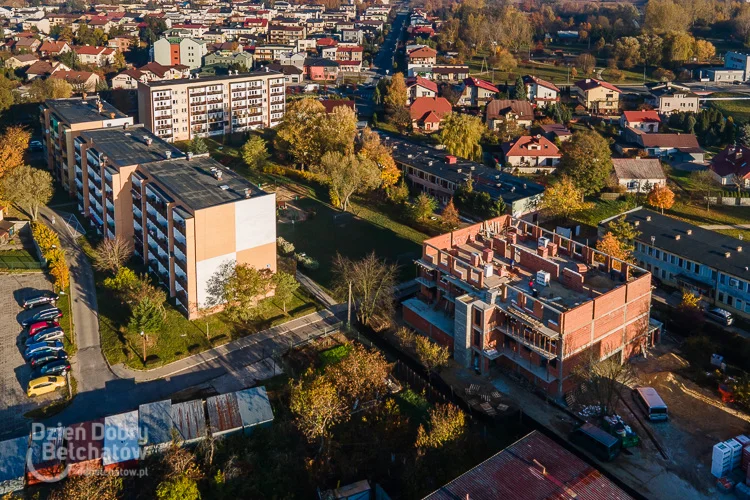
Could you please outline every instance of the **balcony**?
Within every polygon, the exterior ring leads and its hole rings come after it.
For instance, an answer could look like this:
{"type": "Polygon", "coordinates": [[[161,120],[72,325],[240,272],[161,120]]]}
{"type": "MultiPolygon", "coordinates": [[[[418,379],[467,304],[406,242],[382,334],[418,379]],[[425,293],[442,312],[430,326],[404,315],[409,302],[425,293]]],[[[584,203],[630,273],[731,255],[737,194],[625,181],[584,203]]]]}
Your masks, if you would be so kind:
{"type": "Polygon", "coordinates": [[[187,251],[186,244],[182,242],[176,238],[173,239],[173,244],[175,248],[179,249],[181,251],[183,255],[187,255],[187,251]]]}
{"type": "MultiPolygon", "coordinates": [[[[165,254],[161,254],[157,252],[156,255],[157,260],[160,262],[165,269],[169,270],[170,265],[169,264],[169,256],[165,254]]],[[[168,270],[166,274],[167,281],[168,283],[168,270]]]]}
{"type": "Polygon", "coordinates": [[[141,201],[141,191],[132,186],[131,190],[131,194],[133,198],[135,204],[136,200],[139,205],[140,205],[141,201]]]}
{"type": "Polygon", "coordinates": [[[151,212],[147,211],[146,216],[148,221],[149,221],[156,226],[160,225],[158,221],[156,214],[151,212]]]}
{"type": "Polygon", "coordinates": [[[183,290],[178,290],[176,293],[176,297],[178,300],[179,305],[181,305],[186,310],[189,303],[187,293],[183,290]]]}

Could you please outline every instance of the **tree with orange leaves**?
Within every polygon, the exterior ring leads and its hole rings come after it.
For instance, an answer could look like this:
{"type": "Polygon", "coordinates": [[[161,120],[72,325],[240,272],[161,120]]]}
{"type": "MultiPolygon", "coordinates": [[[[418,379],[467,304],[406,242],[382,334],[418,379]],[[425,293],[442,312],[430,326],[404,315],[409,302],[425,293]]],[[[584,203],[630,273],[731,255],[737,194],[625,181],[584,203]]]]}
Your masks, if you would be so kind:
{"type": "Polygon", "coordinates": [[[0,177],[24,163],[24,154],[28,148],[31,134],[25,127],[14,125],[6,128],[0,136],[0,177]]]}
{"type": "Polygon", "coordinates": [[[675,204],[675,197],[674,193],[670,188],[666,186],[655,185],[648,195],[647,201],[652,207],[660,209],[663,215],[665,209],[669,209],[675,204]]]}
{"type": "Polygon", "coordinates": [[[360,148],[359,155],[375,162],[378,166],[381,172],[381,188],[386,189],[396,184],[400,177],[401,173],[396,165],[389,148],[382,143],[379,135],[368,127],[365,127],[360,136],[360,148]]]}
{"type": "Polygon", "coordinates": [[[630,260],[630,253],[618,239],[611,232],[607,232],[596,244],[596,249],[613,257],[625,261],[630,260]]]}

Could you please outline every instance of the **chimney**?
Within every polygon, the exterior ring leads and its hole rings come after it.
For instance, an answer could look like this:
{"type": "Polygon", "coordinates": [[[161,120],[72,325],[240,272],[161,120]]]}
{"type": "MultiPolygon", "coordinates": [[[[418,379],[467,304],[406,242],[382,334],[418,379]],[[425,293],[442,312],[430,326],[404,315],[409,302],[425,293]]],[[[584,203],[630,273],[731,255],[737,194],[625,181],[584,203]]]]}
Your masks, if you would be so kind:
{"type": "Polygon", "coordinates": [[[144,135],[143,137],[144,143],[148,146],[150,146],[152,143],[152,138],[148,136],[144,135]]]}
{"type": "Polygon", "coordinates": [[[739,246],[736,247],[736,251],[738,252],[742,252],[742,246],[737,245],[739,246]]]}
{"type": "Polygon", "coordinates": [[[687,235],[692,235],[692,229],[687,229],[686,231],[687,235]]]}
{"type": "Polygon", "coordinates": [[[457,157],[452,155],[447,155],[445,158],[446,162],[449,164],[456,164],[457,162],[457,157]]]}
{"type": "Polygon", "coordinates": [[[99,113],[102,113],[103,109],[103,105],[101,101],[97,101],[96,103],[97,109],[99,113]]]}
{"type": "Polygon", "coordinates": [[[82,100],[84,100],[85,101],[87,97],[87,93],[86,92],[82,92],[82,100]]]}
{"type": "Polygon", "coordinates": [[[193,153],[189,151],[186,154],[187,160],[191,160],[193,156],[193,153]]]}
{"type": "Polygon", "coordinates": [[[251,191],[249,188],[245,188],[244,191],[244,197],[247,199],[251,198],[251,191]]]}
{"type": "Polygon", "coordinates": [[[112,112],[110,114],[110,119],[114,119],[116,117],[116,113],[112,112]]]}
{"type": "Polygon", "coordinates": [[[172,151],[171,150],[167,150],[165,153],[165,158],[167,159],[171,159],[172,155],[172,151]]]}
{"type": "Polygon", "coordinates": [[[646,221],[649,222],[651,221],[651,217],[649,214],[646,218],[646,221]]]}
{"type": "Polygon", "coordinates": [[[676,234],[674,237],[674,239],[679,241],[681,237],[681,235],[680,234],[676,234]]]}
{"type": "Polygon", "coordinates": [[[730,258],[730,254],[731,256],[730,252],[725,252],[725,258],[730,258]]]}

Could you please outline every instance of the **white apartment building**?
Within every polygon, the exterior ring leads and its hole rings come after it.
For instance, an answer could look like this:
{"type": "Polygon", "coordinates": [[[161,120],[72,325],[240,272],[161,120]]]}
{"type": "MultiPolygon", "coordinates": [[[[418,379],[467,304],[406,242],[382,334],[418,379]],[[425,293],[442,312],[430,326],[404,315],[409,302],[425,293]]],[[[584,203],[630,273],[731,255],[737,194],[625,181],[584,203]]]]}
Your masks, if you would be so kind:
{"type": "Polygon", "coordinates": [[[285,90],[284,75],[274,71],[259,70],[252,73],[225,75],[202,78],[194,78],[138,83],[138,99],[139,119],[160,138],[168,142],[191,140],[194,136],[206,137],[276,126],[281,122],[285,111],[285,90]]]}

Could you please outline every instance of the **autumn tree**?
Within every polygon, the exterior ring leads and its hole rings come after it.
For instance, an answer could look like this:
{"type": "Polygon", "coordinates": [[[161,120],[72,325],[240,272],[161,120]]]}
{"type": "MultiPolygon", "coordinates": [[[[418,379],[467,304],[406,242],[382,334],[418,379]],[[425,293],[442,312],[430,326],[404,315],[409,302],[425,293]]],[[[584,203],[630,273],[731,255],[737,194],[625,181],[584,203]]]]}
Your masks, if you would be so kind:
{"type": "Polygon", "coordinates": [[[706,212],[710,211],[710,206],[713,202],[713,197],[715,192],[718,188],[717,182],[709,170],[698,170],[691,173],[689,177],[694,190],[698,192],[706,203],[706,212]]]}
{"type": "Polygon", "coordinates": [[[360,343],[350,344],[349,353],[338,362],[326,368],[325,376],[329,378],[335,386],[339,396],[350,410],[354,410],[357,405],[374,400],[387,392],[387,381],[393,366],[387,361],[382,353],[376,349],[369,350],[360,343]]]}
{"type": "Polygon", "coordinates": [[[622,363],[620,357],[622,353],[618,352],[602,360],[596,355],[592,354],[581,363],[574,368],[573,377],[578,383],[578,399],[588,404],[598,406],[602,415],[609,415],[616,411],[616,405],[622,396],[637,379],[634,369],[630,363],[622,363]]]}
{"type": "Polygon", "coordinates": [[[351,283],[353,301],[356,306],[356,317],[362,324],[371,326],[374,320],[391,318],[394,311],[394,289],[397,277],[397,267],[378,258],[376,254],[372,252],[360,260],[352,260],[337,253],[333,260],[334,288],[339,297],[346,297],[351,283]]]}
{"type": "Polygon", "coordinates": [[[299,164],[303,170],[308,166],[317,163],[323,154],[322,146],[318,132],[325,117],[325,108],[317,99],[305,98],[293,102],[288,105],[281,123],[278,127],[275,141],[277,149],[286,153],[294,163],[299,164]]]}
{"type": "Polygon", "coordinates": [[[630,253],[624,248],[622,244],[611,232],[607,232],[602,238],[597,241],[596,248],[603,253],[620,260],[626,261],[630,259],[630,253]]]}
{"type": "Polygon", "coordinates": [[[679,307],[682,309],[691,309],[696,310],[700,309],[700,297],[696,295],[692,292],[688,290],[683,290],[681,300],[679,307]]]}
{"type": "Polygon", "coordinates": [[[0,136],[0,177],[9,172],[24,164],[24,155],[28,148],[31,134],[25,127],[14,125],[6,128],[0,136]]]}
{"type": "Polygon", "coordinates": [[[344,211],[348,210],[351,197],[356,193],[363,193],[374,190],[381,184],[381,172],[374,161],[354,154],[342,155],[341,153],[328,151],[322,158],[319,165],[311,169],[322,175],[329,187],[332,201],[344,211]]]}
{"type": "Polygon", "coordinates": [[[52,177],[48,171],[35,168],[25,165],[20,165],[10,171],[6,171],[0,180],[3,197],[26,212],[33,221],[37,220],[40,206],[47,204],[52,197],[53,193],[52,177]]]}
{"type": "Polygon", "coordinates": [[[575,185],[586,195],[598,193],[605,185],[613,169],[613,164],[611,158],[611,153],[608,140],[593,130],[585,130],[574,134],[572,138],[564,143],[562,147],[562,154],[559,169],[562,174],[569,176],[575,185]]]}
{"type": "Polygon", "coordinates": [[[442,212],[442,222],[445,227],[451,231],[457,228],[460,224],[459,213],[454,204],[452,197],[444,208],[442,212]]]}
{"type": "Polygon", "coordinates": [[[166,480],[160,483],[156,490],[156,500],[201,500],[201,495],[197,483],[194,479],[184,475],[175,478],[166,480]]]}
{"type": "Polygon", "coordinates": [[[438,203],[433,197],[423,192],[416,197],[416,198],[409,208],[410,215],[415,221],[422,222],[426,221],[431,216],[437,208],[438,203]]]}
{"type": "Polygon", "coordinates": [[[445,116],[439,136],[440,143],[444,145],[451,154],[461,157],[477,161],[481,161],[482,157],[482,149],[480,142],[487,128],[479,117],[461,113],[449,113],[445,116]]]}
{"type": "Polygon", "coordinates": [[[674,192],[666,185],[663,186],[656,184],[649,193],[647,200],[648,204],[655,208],[660,209],[663,215],[665,209],[668,210],[674,205],[675,197],[674,192]]]}
{"type": "Polygon", "coordinates": [[[70,276],[69,269],[63,257],[50,261],[49,271],[56,289],[58,291],[65,291],[70,285],[70,276]]]}
{"type": "Polygon", "coordinates": [[[493,57],[492,61],[493,67],[500,71],[507,72],[513,71],[518,65],[518,61],[515,56],[505,49],[499,49],[493,57]]]}
{"type": "Polygon", "coordinates": [[[253,135],[242,147],[240,151],[240,155],[247,166],[251,169],[256,171],[262,169],[265,164],[270,157],[265,140],[261,137],[257,135],[253,135]]]}
{"type": "Polygon", "coordinates": [[[687,11],[678,4],[672,0],[649,0],[645,9],[645,28],[649,31],[657,33],[678,32],[686,32],[690,23],[690,19],[687,11]]]}
{"type": "Polygon", "coordinates": [[[415,445],[420,449],[437,449],[441,448],[447,444],[458,441],[464,436],[466,429],[466,423],[465,414],[456,406],[449,403],[447,404],[437,404],[434,408],[429,411],[429,420],[427,428],[423,423],[419,428],[415,445]]]}
{"type": "Polygon", "coordinates": [[[231,320],[242,323],[246,323],[260,316],[265,309],[263,299],[272,291],[272,272],[268,269],[257,269],[245,263],[238,263],[234,261],[228,261],[222,264],[209,280],[207,288],[208,294],[207,306],[212,307],[224,305],[224,311],[231,320]]]}
{"type": "Polygon", "coordinates": [[[94,251],[94,266],[98,271],[115,273],[128,261],[132,254],[132,250],[126,240],[121,235],[117,235],[113,238],[105,238],[98,244],[94,251]]]}
{"type": "Polygon", "coordinates": [[[583,191],[576,186],[570,177],[563,175],[558,181],[547,187],[542,198],[541,207],[543,211],[553,217],[568,219],[573,215],[582,211],[591,205],[583,200],[583,191]]]}
{"type": "Polygon", "coordinates": [[[384,100],[384,104],[388,107],[389,106],[394,108],[405,107],[407,103],[407,89],[405,79],[403,73],[398,72],[391,77],[384,100]]]}
{"type": "Polygon", "coordinates": [[[381,187],[386,190],[397,183],[401,174],[392,156],[391,150],[381,142],[380,135],[373,131],[369,127],[365,127],[361,133],[359,141],[360,145],[359,156],[374,161],[380,170],[381,174],[381,187]]]}
{"type": "Polygon", "coordinates": [[[298,381],[291,384],[289,408],[295,417],[295,423],[302,434],[311,442],[320,441],[319,453],[323,451],[326,440],[329,436],[332,427],[338,423],[350,418],[345,403],[339,395],[334,384],[329,377],[319,376],[311,369],[298,381]]]}
{"type": "Polygon", "coordinates": [[[437,343],[422,335],[417,335],[415,339],[415,348],[417,356],[420,362],[425,368],[430,377],[434,370],[438,370],[447,365],[450,358],[450,352],[448,348],[437,343]]]}
{"type": "Polygon", "coordinates": [[[354,152],[354,142],[357,130],[357,119],[356,114],[353,109],[347,106],[335,106],[331,113],[325,115],[321,121],[320,127],[316,132],[321,143],[322,151],[327,152],[337,152],[347,156],[354,152]]]}
{"type": "Polygon", "coordinates": [[[68,477],[63,481],[55,484],[56,488],[49,496],[50,500],[118,500],[122,498],[123,490],[123,480],[121,476],[113,475],[103,475],[86,474],[68,477]]]}
{"type": "Polygon", "coordinates": [[[581,69],[585,75],[590,75],[594,71],[596,64],[596,58],[592,55],[588,53],[583,53],[576,58],[576,67],[581,69]]]}
{"type": "Polygon", "coordinates": [[[287,312],[286,307],[287,303],[293,298],[295,291],[299,288],[299,283],[293,275],[278,270],[273,276],[271,280],[274,288],[274,295],[275,299],[282,302],[283,310],[286,315],[287,312]]]}

